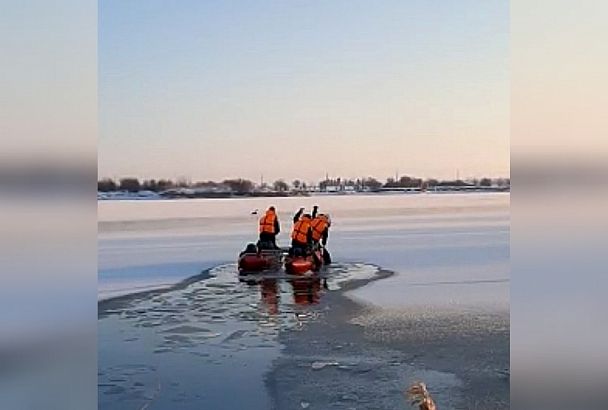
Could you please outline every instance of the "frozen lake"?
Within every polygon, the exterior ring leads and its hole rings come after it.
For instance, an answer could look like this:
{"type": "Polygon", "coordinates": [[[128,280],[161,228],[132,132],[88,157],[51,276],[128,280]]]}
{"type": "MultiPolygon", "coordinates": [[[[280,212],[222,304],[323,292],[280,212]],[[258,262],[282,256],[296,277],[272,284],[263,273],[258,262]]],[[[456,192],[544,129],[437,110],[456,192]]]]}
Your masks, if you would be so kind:
{"type": "Polygon", "coordinates": [[[98,323],[99,407],[112,410],[136,408],[162,409],[237,408],[246,396],[249,409],[287,408],[300,409],[308,403],[313,408],[351,408],[354,400],[363,407],[373,403],[382,408],[400,408],[403,399],[400,390],[412,379],[422,378],[430,384],[444,408],[468,408],[469,401],[488,396],[492,408],[508,408],[508,332],[509,284],[509,194],[407,194],[397,195],[140,201],[99,201],[99,299],[168,286],[201,273],[195,280],[169,290],[102,304],[98,323]],[[257,240],[257,216],[250,212],[275,205],[283,228],[278,243],[288,245],[292,213],[302,205],[309,209],[316,204],[333,217],[329,243],[334,263],[315,278],[291,280],[268,274],[253,283],[240,283],[235,259],[246,243],[257,240]],[[376,277],[382,271],[387,275],[364,285],[344,288],[347,296],[371,306],[353,317],[359,305],[342,296],[341,286],[376,277]],[[324,370],[314,370],[315,363],[340,363],[324,370]]]}
{"type": "Polygon", "coordinates": [[[246,243],[257,239],[257,216],[250,213],[257,208],[261,211],[271,204],[277,207],[282,230],[277,241],[284,246],[288,245],[292,214],[301,206],[319,205],[321,211],[331,213],[333,223],[328,246],[336,261],[370,263],[397,272],[392,278],[373,283],[352,293],[357,299],[385,307],[422,306],[469,308],[508,309],[509,295],[509,211],[510,195],[506,193],[465,194],[421,194],[322,196],[294,198],[264,198],[137,201],[98,201],[99,299],[173,284],[213,266],[233,262],[246,243]]]}

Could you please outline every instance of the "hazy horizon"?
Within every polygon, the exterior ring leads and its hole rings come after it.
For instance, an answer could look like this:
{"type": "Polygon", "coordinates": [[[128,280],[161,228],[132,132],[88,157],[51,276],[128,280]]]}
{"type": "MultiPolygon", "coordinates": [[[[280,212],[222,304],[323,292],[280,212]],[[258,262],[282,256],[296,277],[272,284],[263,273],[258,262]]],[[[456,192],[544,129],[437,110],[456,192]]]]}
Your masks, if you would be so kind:
{"type": "Polygon", "coordinates": [[[372,4],[364,2],[199,2],[188,0],[173,4],[158,0],[124,2],[108,0],[99,3],[99,177],[122,177],[218,180],[241,177],[255,181],[275,179],[317,181],[329,177],[357,178],[371,176],[382,179],[398,174],[424,178],[454,179],[458,171],[461,177],[509,177],[509,2],[447,1],[440,3],[385,1],[372,4]]]}

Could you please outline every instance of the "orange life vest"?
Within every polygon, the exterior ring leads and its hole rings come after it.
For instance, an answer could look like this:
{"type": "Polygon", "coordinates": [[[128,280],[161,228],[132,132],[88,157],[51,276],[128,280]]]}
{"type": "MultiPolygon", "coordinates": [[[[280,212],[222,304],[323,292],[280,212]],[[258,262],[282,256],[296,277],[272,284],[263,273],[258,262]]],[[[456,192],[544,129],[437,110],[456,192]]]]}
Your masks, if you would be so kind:
{"type": "Polygon", "coordinates": [[[294,224],[291,237],[295,241],[305,244],[308,242],[308,231],[311,226],[311,222],[309,218],[302,218],[294,224]]]}
{"type": "Polygon", "coordinates": [[[276,216],[275,212],[271,211],[267,211],[265,215],[260,219],[259,224],[259,233],[266,233],[275,234],[275,226],[276,216]]]}
{"type": "Polygon", "coordinates": [[[328,226],[329,224],[326,217],[324,215],[322,216],[318,216],[313,219],[311,223],[313,240],[317,242],[321,239],[323,233],[328,226]]]}

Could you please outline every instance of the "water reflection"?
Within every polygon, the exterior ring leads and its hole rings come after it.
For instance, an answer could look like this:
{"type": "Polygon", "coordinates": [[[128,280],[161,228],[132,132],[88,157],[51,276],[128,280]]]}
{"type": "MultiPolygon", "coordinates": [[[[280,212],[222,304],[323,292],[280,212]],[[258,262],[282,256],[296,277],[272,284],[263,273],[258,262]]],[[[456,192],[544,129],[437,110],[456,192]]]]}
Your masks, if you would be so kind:
{"type": "Polygon", "coordinates": [[[298,305],[310,305],[319,303],[322,292],[320,287],[323,286],[323,289],[328,289],[326,277],[322,279],[319,277],[310,277],[304,278],[292,279],[288,281],[292,288],[294,302],[298,305]]]}
{"type": "Polygon", "coordinates": [[[268,314],[275,315],[281,313],[279,308],[282,292],[284,297],[288,295],[286,285],[281,288],[280,283],[288,284],[291,296],[291,300],[285,301],[283,304],[287,311],[293,310],[294,305],[305,306],[318,304],[324,291],[329,290],[327,278],[315,275],[310,277],[292,278],[284,277],[280,278],[259,276],[242,278],[241,281],[252,287],[259,287],[261,305],[268,314]]]}
{"type": "Polygon", "coordinates": [[[219,266],[211,270],[207,278],[157,294],[137,296],[123,306],[117,306],[101,315],[98,324],[98,334],[101,348],[99,352],[99,409],[130,409],[153,405],[157,408],[199,409],[202,396],[211,409],[236,408],[242,403],[236,398],[247,396],[255,409],[268,408],[263,383],[263,377],[268,365],[280,354],[279,333],[285,331],[303,331],[307,324],[318,319],[323,313],[322,296],[339,287],[345,281],[367,277],[378,272],[378,267],[361,264],[335,264],[319,276],[293,278],[281,272],[255,277],[239,278],[235,264],[219,266]],[[226,382],[239,379],[239,383],[226,382]]]}
{"type": "Polygon", "coordinates": [[[278,314],[279,310],[279,290],[278,286],[277,279],[271,278],[267,278],[260,281],[260,288],[262,301],[267,308],[269,313],[273,315],[278,314]]]}

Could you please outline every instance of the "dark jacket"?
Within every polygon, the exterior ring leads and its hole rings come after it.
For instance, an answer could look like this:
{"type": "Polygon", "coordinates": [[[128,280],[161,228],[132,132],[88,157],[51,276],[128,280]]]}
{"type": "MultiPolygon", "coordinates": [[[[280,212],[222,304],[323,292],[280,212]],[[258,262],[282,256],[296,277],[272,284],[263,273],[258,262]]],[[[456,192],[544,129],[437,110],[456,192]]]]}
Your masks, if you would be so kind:
{"type": "Polygon", "coordinates": [[[324,247],[327,243],[328,237],[329,227],[326,227],[322,233],[321,242],[323,245],[324,247]]]}
{"type": "Polygon", "coordinates": [[[293,223],[296,223],[300,218],[303,213],[303,210],[298,210],[294,216],[293,219],[293,223]]]}

